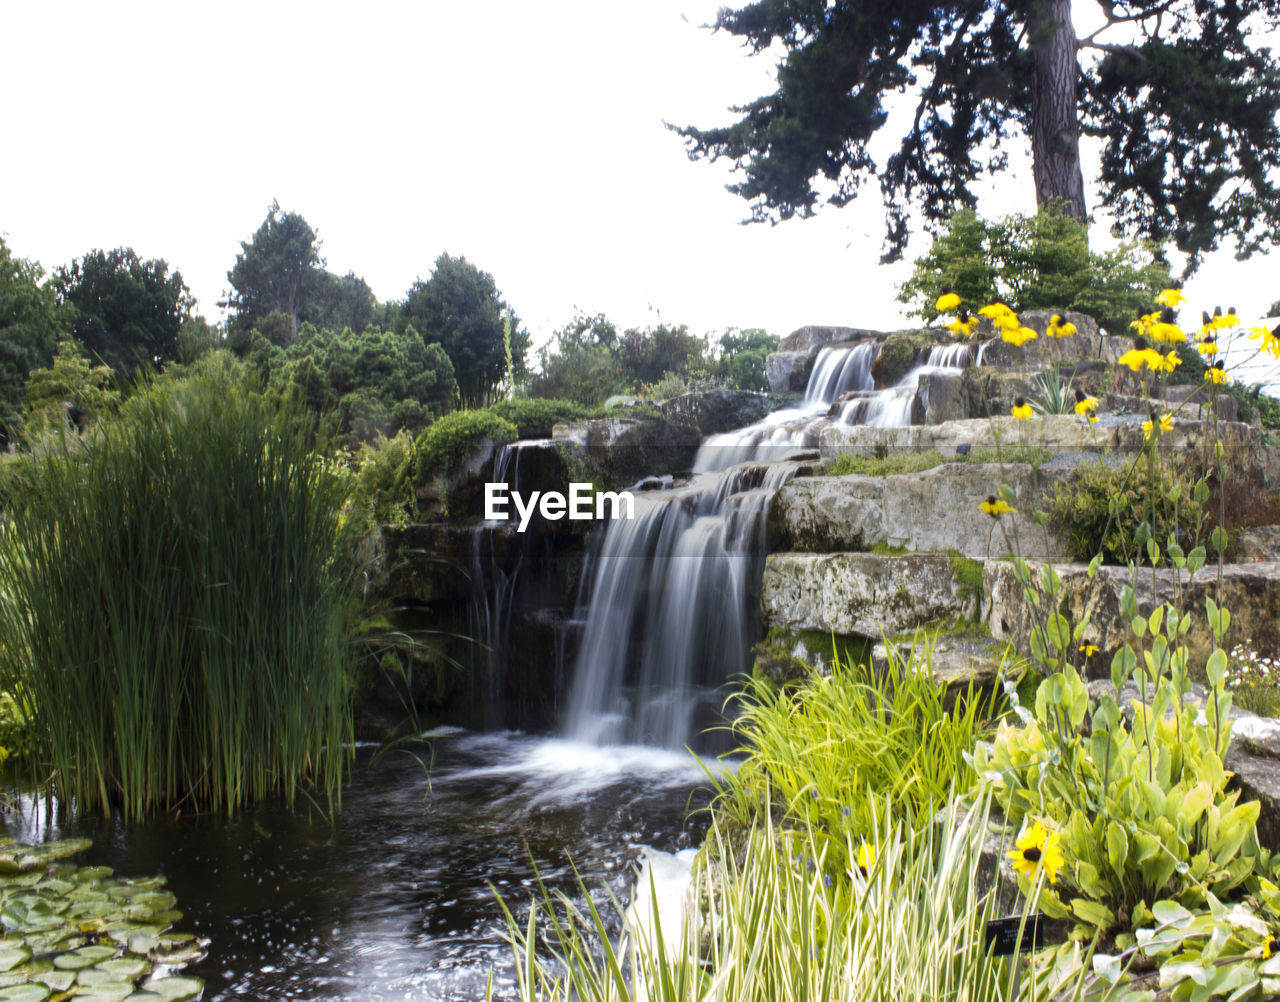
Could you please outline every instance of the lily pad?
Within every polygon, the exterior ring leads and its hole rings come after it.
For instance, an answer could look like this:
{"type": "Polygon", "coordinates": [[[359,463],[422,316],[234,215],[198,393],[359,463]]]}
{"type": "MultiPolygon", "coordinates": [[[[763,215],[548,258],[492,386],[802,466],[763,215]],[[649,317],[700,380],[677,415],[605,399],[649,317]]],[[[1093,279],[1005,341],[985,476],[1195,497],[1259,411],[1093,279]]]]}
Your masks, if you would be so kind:
{"type": "Polygon", "coordinates": [[[78,883],[84,883],[98,881],[110,877],[114,872],[112,868],[108,866],[88,866],[77,869],[74,878],[78,883]]]}
{"type": "Polygon", "coordinates": [[[44,1002],[51,994],[51,989],[37,982],[13,986],[0,990],[0,1002],[44,1002]]]}
{"type": "Polygon", "coordinates": [[[31,980],[44,984],[56,992],[66,992],[76,980],[77,972],[55,970],[40,974],[31,980]]]}
{"type": "Polygon", "coordinates": [[[79,948],[69,953],[62,954],[54,958],[55,967],[68,970],[77,970],[94,965],[104,960],[114,957],[118,952],[116,948],[100,945],[92,945],[79,948]]]}
{"type": "Polygon", "coordinates": [[[0,948],[0,972],[6,972],[19,965],[31,959],[31,951],[27,948],[10,945],[0,948]]]}
{"type": "Polygon", "coordinates": [[[200,979],[181,976],[169,976],[160,978],[152,978],[143,985],[144,990],[156,993],[170,1002],[194,998],[202,993],[204,985],[200,979]]]}
{"type": "Polygon", "coordinates": [[[96,965],[97,969],[110,973],[117,977],[132,978],[139,976],[149,969],[150,965],[144,958],[136,956],[126,956],[105,960],[96,965]]]}
{"type": "Polygon", "coordinates": [[[91,986],[75,994],[74,999],[78,1002],[122,1002],[135,992],[132,984],[127,982],[110,982],[91,986]]]}

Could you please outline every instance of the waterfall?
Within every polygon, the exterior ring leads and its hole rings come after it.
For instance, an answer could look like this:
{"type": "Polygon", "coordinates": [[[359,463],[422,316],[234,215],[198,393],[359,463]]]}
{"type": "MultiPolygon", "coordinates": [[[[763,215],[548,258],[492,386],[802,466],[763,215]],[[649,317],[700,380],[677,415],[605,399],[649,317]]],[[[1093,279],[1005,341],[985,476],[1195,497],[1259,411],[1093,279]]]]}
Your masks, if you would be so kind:
{"type": "Polygon", "coordinates": [[[823,347],[816,358],[806,389],[805,403],[832,403],[843,393],[853,390],[873,390],[874,384],[870,370],[879,352],[879,341],[869,340],[850,347],[823,347]]]}
{"type": "Polygon", "coordinates": [[[934,345],[917,357],[917,362],[895,386],[858,396],[842,403],[837,418],[840,423],[876,427],[898,427],[910,424],[921,377],[926,374],[965,368],[972,364],[974,355],[969,344],[962,342],[949,345],[934,345]]]}
{"type": "Polygon", "coordinates": [[[764,516],[773,493],[795,473],[791,464],[747,466],[696,476],[687,487],[640,495],[635,519],[610,524],[593,559],[593,577],[567,723],[569,737],[595,743],[638,743],[680,748],[717,715],[722,697],[715,690],[728,676],[744,670],[755,629],[755,596],[764,555],[764,516]]]}

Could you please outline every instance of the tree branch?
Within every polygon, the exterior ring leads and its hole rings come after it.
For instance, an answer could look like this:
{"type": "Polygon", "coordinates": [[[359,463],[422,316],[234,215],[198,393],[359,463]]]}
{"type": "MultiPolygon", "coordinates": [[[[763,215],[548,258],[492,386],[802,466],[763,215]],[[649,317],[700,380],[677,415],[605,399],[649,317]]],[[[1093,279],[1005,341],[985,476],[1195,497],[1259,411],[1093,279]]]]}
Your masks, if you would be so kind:
{"type": "Polygon", "coordinates": [[[1131,45],[1123,45],[1107,43],[1081,41],[1077,43],[1077,49],[1091,48],[1117,55],[1125,56],[1138,62],[1145,62],[1146,58],[1138,47],[1131,45]]]}

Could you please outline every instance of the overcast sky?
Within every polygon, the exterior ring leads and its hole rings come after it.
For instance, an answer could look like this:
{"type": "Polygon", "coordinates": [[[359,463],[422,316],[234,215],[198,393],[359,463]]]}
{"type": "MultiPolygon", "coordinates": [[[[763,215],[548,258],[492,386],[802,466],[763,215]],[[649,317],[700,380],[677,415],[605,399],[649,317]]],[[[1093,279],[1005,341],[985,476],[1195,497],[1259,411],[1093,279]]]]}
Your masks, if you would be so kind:
{"type": "MultiPolygon", "coordinates": [[[[0,14],[0,79],[6,95],[0,178],[0,230],[13,252],[55,268],[95,247],[129,246],[178,268],[211,318],[240,245],[260,225],[273,198],[316,228],[330,270],[361,274],[381,299],[401,296],[444,250],[485,268],[540,342],[578,310],[604,313],[624,327],[668,320],[699,332],[758,325],[781,335],[807,323],[892,328],[905,322],[895,292],[910,266],[878,267],[883,225],[875,184],[852,207],[776,226],[739,226],[748,205],[726,191],[727,167],[690,162],[663,120],[712,126],[728,120],[727,108],[770,91],[772,60],[748,57],[733,37],[705,30],[719,3],[702,0],[598,0],[378,3],[9,3],[0,14]]],[[[1278,298],[1274,259],[1239,265],[1225,252],[1209,262],[1190,289],[1194,306],[1233,302],[1249,316],[1278,298]]],[[[1029,165],[1024,156],[981,204],[986,215],[1033,209],[1029,165]]],[[[927,249],[928,237],[918,237],[907,259],[927,249]]]]}

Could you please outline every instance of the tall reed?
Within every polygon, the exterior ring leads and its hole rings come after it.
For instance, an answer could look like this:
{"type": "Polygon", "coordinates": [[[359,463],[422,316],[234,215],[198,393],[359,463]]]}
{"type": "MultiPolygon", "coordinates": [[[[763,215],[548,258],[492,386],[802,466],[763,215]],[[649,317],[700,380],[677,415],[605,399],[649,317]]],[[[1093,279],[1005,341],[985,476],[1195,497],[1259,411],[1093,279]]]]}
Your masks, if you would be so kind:
{"type": "Polygon", "coordinates": [[[181,382],[162,382],[138,393],[92,435],[36,449],[13,480],[9,524],[0,543],[0,683],[33,705],[39,756],[51,770],[56,793],[82,810],[104,810],[117,802],[129,817],[181,806],[228,809],[277,793],[289,801],[311,786],[332,806],[338,797],[351,734],[350,651],[345,622],[353,581],[343,558],[342,510],[347,485],[310,451],[304,429],[276,411],[231,369],[214,361],[181,382]]]}

